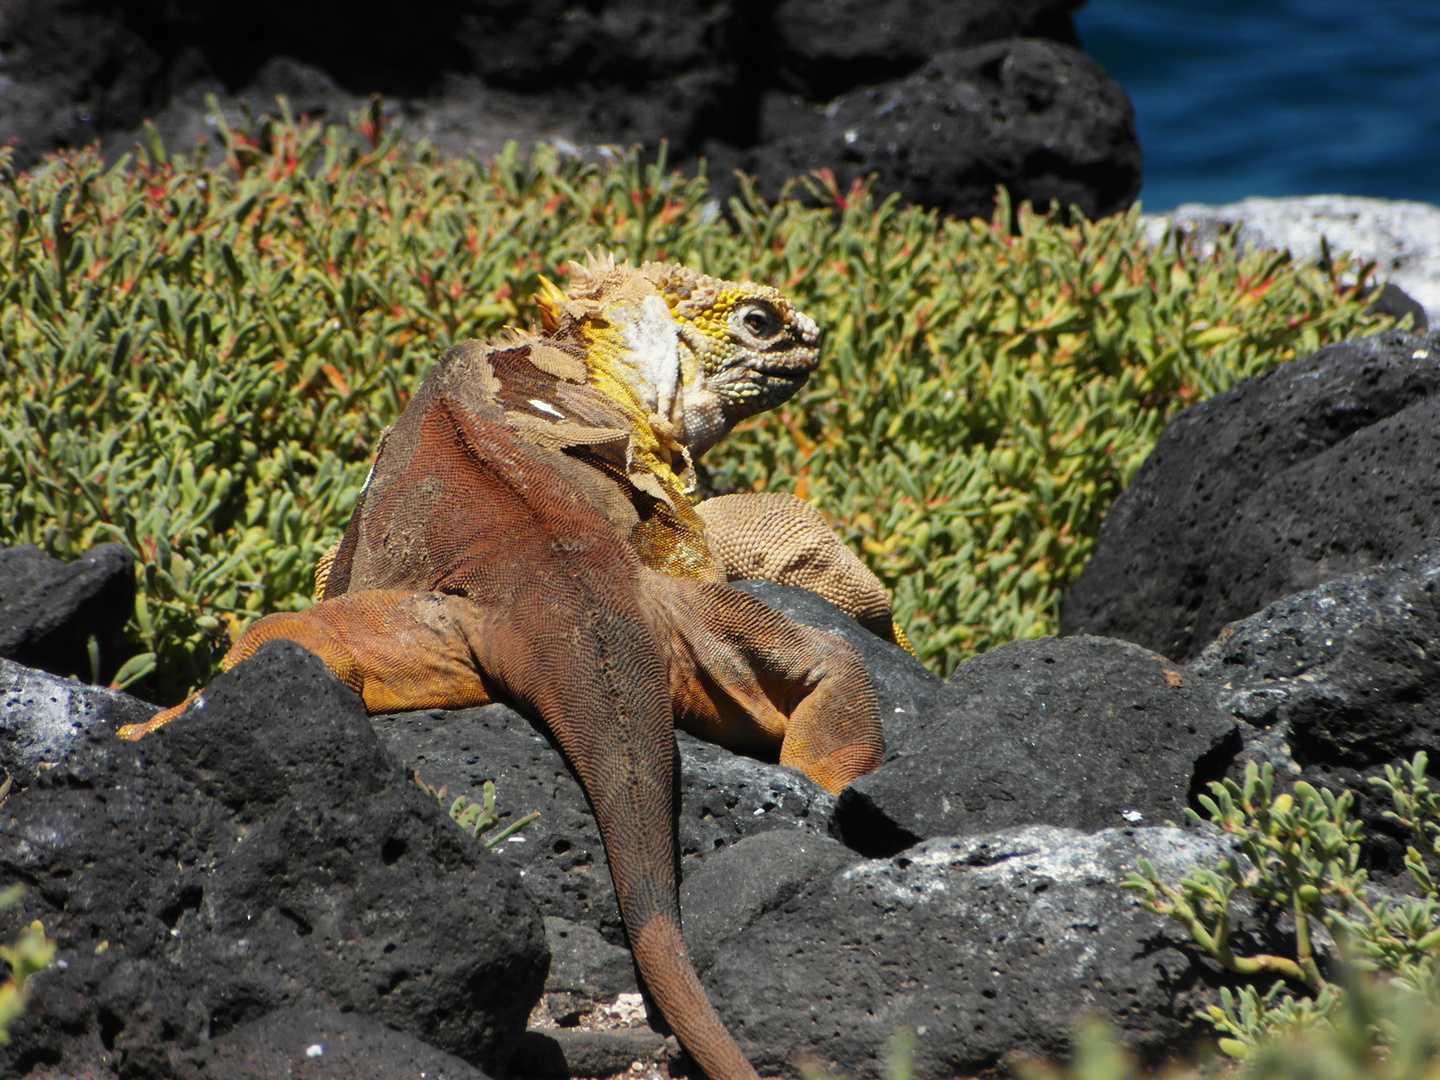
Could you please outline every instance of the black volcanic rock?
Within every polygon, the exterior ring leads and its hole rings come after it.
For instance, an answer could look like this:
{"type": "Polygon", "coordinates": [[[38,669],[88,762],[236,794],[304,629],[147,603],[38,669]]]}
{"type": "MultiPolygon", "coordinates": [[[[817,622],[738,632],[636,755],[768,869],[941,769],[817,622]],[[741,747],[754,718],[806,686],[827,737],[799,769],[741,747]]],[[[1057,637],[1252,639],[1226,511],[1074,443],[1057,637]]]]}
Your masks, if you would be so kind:
{"type": "Polygon", "coordinates": [[[330,1009],[285,1007],[235,1029],[214,1040],[215,1057],[207,1062],[206,1075],[214,1080],[276,1080],[287,1077],[303,1077],[307,1080],[392,1080],[400,1076],[429,1077],[438,1080],[486,1080],[487,1074],[454,1055],[445,1053],[363,1014],[330,1009]]]}
{"type": "MultiPolygon", "coordinates": [[[[599,930],[611,944],[623,944],[624,936],[603,846],[588,803],[558,749],[531,722],[504,704],[472,709],[416,712],[372,718],[383,743],[428,785],[446,788],[449,795],[480,799],[485,780],[493,782],[502,823],[536,810],[541,817],[498,849],[499,855],[521,872],[523,886],[545,916],[561,918],[599,930]]],[[[744,836],[773,829],[791,829],[822,836],[829,831],[836,798],[794,769],[745,757],[678,732],[680,778],[678,824],[682,869],[744,836]]]]}
{"type": "Polygon", "coordinates": [[[1094,554],[1062,608],[1062,633],[1102,634],[1131,640],[1179,660],[1195,657],[1228,624],[1282,597],[1372,565],[1413,555],[1440,530],[1440,417],[1440,334],[1387,333],[1333,345],[1255,377],[1175,415],[1129,487],[1112,506],[1100,530],[1094,554]]]}
{"type": "Polygon", "coordinates": [[[540,139],[583,153],[605,143],[670,144],[670,159],[694,167],[706,155],[718,195],[731,193],[730,165],[759,169],[769,192],[789,177],[827,166],[848,177],[880,170],[885,190],[953,213],[989,215],[996,183],[1006,184],[1019,199],[1077,205],[1092,215],[1126,207],[1138,188],[1139,157],[1125,93],[1079,53],[1069,14],[1078,0],[987,0],[955,5],[932,0],[788,0],[774,7],[721,0],[683,6],[612,0],[577,5],[559,0],[442,0],[397,20],[391,9],[372,2],[287,5],[271,0],[238,6],[207,1],[178,5],[151,0],[16,0],[0,11],[0,58],[9,77],[0,86],[0,139],[14,139],[16,164],[29,168],[47,151],[101,141],[107,159],[128,152],[150,117],[171,150],[185,150],[206,133],[206,94],[233,118],[243,107],[273,113],[275,93],[285,93],[297,114],[341,121],[371,94],[382,94],[384,115],[407,139],[429,138],[444,152],[491,155],[510,137],[526,149],[540,139]]]}
{"type": "MultiPolygon", "coordinates": [[[[1153,1060],[1187,1046],[1204,1028],[1193,1014],[1211,995],[1215,974],[1192,959],[1192,946],[1183,930],[1163,917],[1146,913],[1119,883],[1143,855],[1171,883],[1198,860],[1218,858],[1224,848],[1209,837],[1167,828],[1110,829],[1091,835],[1047,825],[972,836],[929,840],[890,860],[863,860],[825,873],[817,864],[812,881],[720,940],[702,940],[702,953],[711,958],[701,979],[741,1048],[762,1073],[784,1072],[795,1055],[810,1057],[833,1072],[870,1079],[884,1074],[876,1058],[889,1036],[902,1025],[913,1031],[915,1077],[973,1076],[995,1070],[1004,1055],[1019,1050],[1059,1059],[1067,1054],[1070,1033],[1080,1016],[1097,1012],[1117,1026],[1124,1042],[1153,1060]]],[[[752,837],[721,856],[738,862],[766,838],[752,837]]]]}
{"type": "Polygon", "coordinates": [[[0,657],[57,674],[109,680],[133,650],[125,640],[125,625],[133,613],[136,585],[134,556],[120,543],[99,544],[71,563],[51,558],[32,544],[0,549],[0,657]],[[91,638],[97,651],[98,671],[92,671],[91,638]]]}
{"type": "Polygon", "coordinates": [[[1393,807],[1389,796],[1368,782],[1424,750],[1433,761],[1440,757],[1440,565],[1440,541],[1430,541],[1416,556],[1339,578],[1313,590],[1288,596],[1227,627],[1189,667],[1212,682],[1220,706],[1244,721],[1245,750],[1240,759],[1272,763],[1282,785],[1301,778],[1318,787],[1349,792],[1365,826],[1366,863],[1373,875],[1402,875],[1408,833],[1384,816],[1393,807]]]}
{"type": "Polygon", "coordinates": [[[110,131],[136,127],[148,113],[162,108],[167,97],[166,60],[161,50],[128,22],[118,5],[89,3],[84,0],[12,0],[0,8],[0,60],[6,77],[0,80],[0,140],[14,142],[16,167],[29,167],[43,153],[59,147],[80,147],[110,131]]]}
{"type": "Polygon", "coordinates": [[[11,1043],[0,1049],[0,1070],[40,1060],[73,1069],[108,1060],[124,1075],[188,1075],[213,1052],[208,1041],[284,1007],[321,1008],[359,1012],[485,1068],[504,1064],[542,987],[547,956],[540,919],[513,871],[473,841],[406,778],[375,737],[361,703],[308,652],[288,642],[272,642],[211,686],[183,717],[137,743],[121,742],[101,728],[24,791],[10,795],[0,816],[0,877],[32,886],[6,915],[9,927],[39,918],[59,945],[58,962],[34,978],[35,1007],[11,1028],[11,1043]]]}
{"type": "Polygon", "coordinates": [[[867,854],[888,855],[928,838],[972,835],[1012,826],[1046,824],[1088,830],[1182,820],[1192,790],[1222,775],[1240,746],[1237,723],[1217,707],[1209,682],[1155,654],[1121,641],[1082,637],[1012,642],[960,664],[943,693],[914,721],[893,724],[883,764],[842,791],[836,818],[845,842],[867,854]]]}
{"type": "Polygon", "coordinates": [[[157,708],[119,691],[89,685],[0,659],[0,768],[21,787],[32,785],[42,771],[87,744],[92,734],[102,735],[122,725],[147,721],[157,708]]]}
{"type": "Polygon", "coordinates": [[[761,193],[774,197],[787,179],[823,165],[832,168],[843,190],[855,178],[879,173],[878,193],[900,192],[904,198],[960,217],[991,216],[997,184],[1008,187],[1014,199],[1043,206],[1055,201],[1064,209],[1076,204],[1089,217],[1108,215],[1128,207],[1140,190],[1140,153],[1131,106],[1124,93],[1096,64],[1074,49],[1045,40],[1015,39],[938,53],[915,74],[894,82],[841,95],[823,107],[793,109],[767,124],[761,135],[769,140],[742,157],[745,167],[759,176],[761,193]]]}
{"type": "Polygon", "coordinates": [[[1341,577],[1315,589],[1284,598],[1231,625],[1189,667],[1214,685],[1220,706],[1255,727],[1286,726],[1296,761],[1366,768],[1384,762],[1410,758],[1417,750],[1440,751],[1440,666],[1433,655],[1440,640],[1440,541],[1431,541],[1416,555],[1393,564],[1341,577]]]}
{"type": "Polygon", "coordinates": [[[908,75],[939,52],[1017,37],[1044,38],[1072,46],[1080,45],[1070,15],[1084,0],[934,0],[780,0],[773,12],[774,53],[779,84],[814,101],[826,100],[861,85],[871,85],[908,75]]]}

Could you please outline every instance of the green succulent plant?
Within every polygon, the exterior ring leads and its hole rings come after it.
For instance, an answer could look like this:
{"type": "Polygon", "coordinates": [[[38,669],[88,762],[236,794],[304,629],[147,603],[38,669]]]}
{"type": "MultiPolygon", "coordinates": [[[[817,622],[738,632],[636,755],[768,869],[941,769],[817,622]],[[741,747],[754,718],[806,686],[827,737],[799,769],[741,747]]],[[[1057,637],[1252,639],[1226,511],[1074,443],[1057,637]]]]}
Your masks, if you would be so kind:
{"type": "MultiPolygon", "coordinates": [[[[113,678],[168,704],[213,676],[215,657],[253,617],[308,604],[316,560],[344,528],[382,429],[394,420],[428,367],[450,343],[530,322],[539,281],[596,247],[632,260],[675,259],[721,276],[760,279],[784,288],[826,330],[820,371],[788,406],[750,422],[710,455],[711,489],[792,489],[814,500],[885,582],[921,659],[943,673],[974,651],[1055,630],[1059,597],[1090,554],[1099,522],[1175,409],[1323,344],[1390,325],[1363,312],[1366,269],[1337,259],[1325,270],[1272,251],[1242,252],[1225,240],[1210,258],[1151,247],[1133,214],[1073,225],[1000,202],[993,221],[956,221],[835,183],[827,173],[804,179],[821,205],[786,198],[770,206],[747,190],[722,213],[701,176],[687,179],[631,152],[591,165],[541,146],[525,157],[512,147],[487,164],[396,142],[374,108],[347,126],[297,122],[284,110],[230,126],[218,112],[209,150],[170,157],[157,137],[108,169],[93,150],[63,154],[24,174],[0,163],[0,544],[33,543],[64,559],[114,539],[138,555],[139,592],[132,629],[138,652],[113,678]]],[[[96,659],[108,675],[120,657],[96,659]]]]}
{"type": "MultiPolygon", "coordinates": [[[[1421,751],[1403,769],[1391,765],[1371,783],[1389,795],[1393,808],[1385,816],[1412,835],[1405,859],[1412,894],[1398,895],[1373,888],[1361,863],[1362,824],[1353,814],[1353,798],[1297,781],[1290,792],[1276,792],[1272,766],[1248,763],[1241,783],[1229,779],[1209,785],[1210,794],[1199,797],[1207,819],[1187,809],[1192,824],[1205,820],[1234,842],[1235,853],[1212,866],[1199,866],[1176,885],[1165,884],[1143,858],[1124,885],[1138,893],[1143,907],[1179,922],[1202,949],[1231,973],[1251,979],[1271,978],[1265,990],[1249,981],[1236,990],[1222,989],[1220,1003],[1206,1007],[1204,1015],[1220,1034],[1219,1048],[1233,1057],[1248,1059],[1273,1044],[1278,1036],[1322,1027],[1333,1030],[1336,1017],[1361,1007],[1350,999],[1349,989],[1364,975],[1382,976],[1395,1002],[1409,1001],[1401,991],[1425,1003],[1440,1017],[1440,890],[1435,875],[1440,866],[1440,797],[1427,776],[1428,756],[1421,751]],[[1294,926],[1293,955],[1237,952],[1232,942],[1237,894],[1264,908],[1286,912],[1294,926]]],[[[1398,1025],[1376,1030],[1381,1049],[1399,1035],[1398,1025]]]]}

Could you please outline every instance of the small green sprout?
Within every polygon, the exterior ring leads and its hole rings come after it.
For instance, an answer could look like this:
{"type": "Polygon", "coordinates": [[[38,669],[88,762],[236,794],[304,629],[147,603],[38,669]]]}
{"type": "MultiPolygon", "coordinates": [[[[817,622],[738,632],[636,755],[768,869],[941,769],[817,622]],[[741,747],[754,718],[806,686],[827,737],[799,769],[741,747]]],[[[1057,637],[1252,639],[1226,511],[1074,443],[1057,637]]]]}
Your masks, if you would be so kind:
{"type": "Polygon", "coordinates": [[[500,816],[495,810],[495,790],[493,782],[487,780],[483,783],[481,801],[477,802],[461,795],[451,800],[445,787],[434,787],[421,780],[418,771],[412,774],[413,782],[427,795],[435,799],[438,803],[462,829],[488,847],[495,847],[540,818],[539,811],[531,811],[492,835],[484,835],[500,824],[500,816]]]}
{"type": "MultiPolygon", "coordinates": [[[[28,979],[48,966],[53,960],[57,947],[54,941],[46,937],[42,923],[36,919],[22,929],[11,945],[0,945],[0,958],[9,966],[9,974],[0,985],[0,1045],[9,1044],[9,1026],[25,1012],[29,999],[28,979]]],[[[11,885],[0,893],[0,907],[8,906],[17,900],[24,890],[23,885],[11,885]]]]}

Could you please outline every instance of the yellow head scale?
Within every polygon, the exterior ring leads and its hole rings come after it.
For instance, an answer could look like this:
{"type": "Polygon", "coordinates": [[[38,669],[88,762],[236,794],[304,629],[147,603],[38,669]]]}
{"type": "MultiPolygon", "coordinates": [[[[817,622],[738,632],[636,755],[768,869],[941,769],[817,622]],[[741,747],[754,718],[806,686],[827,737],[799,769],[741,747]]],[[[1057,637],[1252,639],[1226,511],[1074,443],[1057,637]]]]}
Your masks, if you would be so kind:
{"type": "Polygon", "coordinates": [[[818,362],[819,331],[815,323],[772,287],[754,283],[725,281],[674,264],[646,263],[636,270],[599,254],[583,265],[572,263],[568,295],[544,280],[539,298],[543,328],[557,337],[575,336],[585,344],[593,378],[618,400],[621,391],[651,426],[661,444],[673,443],[685,448],[692,458],[704,452],[740,420],[784,402],[802,386],[818,362]]]}

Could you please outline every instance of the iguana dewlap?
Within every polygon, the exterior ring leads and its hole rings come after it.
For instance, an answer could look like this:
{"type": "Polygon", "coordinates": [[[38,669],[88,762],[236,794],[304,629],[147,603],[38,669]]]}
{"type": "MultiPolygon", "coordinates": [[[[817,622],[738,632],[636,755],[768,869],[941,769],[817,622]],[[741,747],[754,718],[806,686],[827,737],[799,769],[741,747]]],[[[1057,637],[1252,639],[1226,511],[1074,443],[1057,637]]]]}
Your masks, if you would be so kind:
{"type": "MultiPolygon", "coordinates": [[[[686,446],[664,414],[628,397],[622,379],[609,384],[601,349],[556,325],[548,338],[516,334],[493,344],[465,343],[446,352],[383,441],[375,467],[323,584],[323,600],[301,613],[269,615],[244,633],[221,664],[227,670],[272,637],[292,639],[315,653],[375,711],[464,706],[503,699],[545,722],[569,760],[594,807],[636,963],[657,1004],[687,1049],[716,1080],[755,1076],[715,1013],[694,974],[679,928],[673,795],[674,723],[733,748],[776,755],[833,791],[878,765],[882,743],[873,690],[856,653],[836,638],[791,621],[727,586],[706,545],[704,524],[682,496],[686,446]]],[[[779,345],[813,366],[814,330],[769,304],[779,345]]],[[[122,734],[135,735],[175,716],[179,707],[122,734]]]]}

